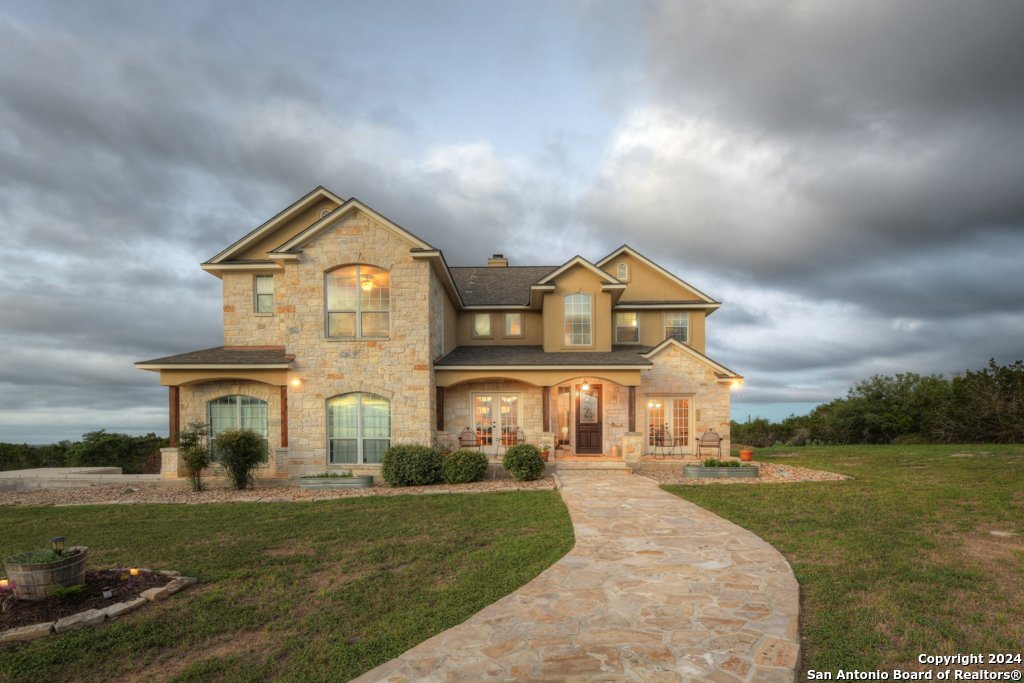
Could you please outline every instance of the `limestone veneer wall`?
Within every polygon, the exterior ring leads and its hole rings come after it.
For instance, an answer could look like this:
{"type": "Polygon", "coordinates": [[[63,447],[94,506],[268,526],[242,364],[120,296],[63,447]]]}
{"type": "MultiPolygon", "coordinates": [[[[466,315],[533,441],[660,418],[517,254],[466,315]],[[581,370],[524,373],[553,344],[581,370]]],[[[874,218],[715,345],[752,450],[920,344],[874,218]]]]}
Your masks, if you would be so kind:
{"type": "Polygon", "coordinates": [[[540,434],[544,431],[542,427],[542,388],[527,383],[512,381],[495,381],[491,382],[464,383],[446,387],[444,397],[444,421],[445,431],[453,444],[465,427],[472,429],[473,419],[473,407],[472,394],[486,392],[522,392],[522,402],[520,420],[528,442],[538,446],[540,442],[540,434]]]}
{"type": "MultiPolygon", "coordinates": [[[[612,445],[623,446],[623,438],[628,431],[628,402],[629,398],[628,387],[611,382],[587,377],[590,386],[600,385],[602,389],[603,451],[609,453],[612,445]]],[[[557,408],[558,387],[570,387],[570,408],[569,451],[575,451],[576,443],[575,424],[576,398],[575,394],[577,385],[582,384],[583,379],[579,378],[562,383],[551,389],[551,403],[552,429],[558,431],[557,408]]]]}
{"type": "MultiPolygon", "coordinates": [[[[229,273],[223,273],[222,291],[223,297],[224,340],[225,346],[279,346],[285,344],[285,322],[282,316],[277,313],[256,313],[254,298],[255,279],[253,273],[229,273]]],[[[274,275],[274,294],[275,306],[283,306],[287,294],[280,291],[284,275],[274,275]]]]}

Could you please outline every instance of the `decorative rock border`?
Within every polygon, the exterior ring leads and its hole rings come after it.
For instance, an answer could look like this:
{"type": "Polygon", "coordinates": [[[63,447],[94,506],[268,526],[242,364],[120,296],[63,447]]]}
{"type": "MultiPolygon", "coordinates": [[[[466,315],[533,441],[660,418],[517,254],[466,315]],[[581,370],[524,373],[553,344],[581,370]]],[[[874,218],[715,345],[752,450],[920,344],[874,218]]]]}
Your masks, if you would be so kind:
{"type": "Polygon", "coordinates": [[[181,576],[180,572],[171,570],[159,570],[153,573],[174,577],[172,581],[164,586],[143,591],[140,596],[125,603],[115,603],[103,609],[93,609],[69,616],[53,622],[47,622],[11,629],[0,633],[0,644],[15,642],[26,642],[49,636],[53,633],[62,633],[78,630],[99,624],[109,619],[111,620],[135,610],[151,602],[161,601],[198,582],[198,578],[181,576]]]}

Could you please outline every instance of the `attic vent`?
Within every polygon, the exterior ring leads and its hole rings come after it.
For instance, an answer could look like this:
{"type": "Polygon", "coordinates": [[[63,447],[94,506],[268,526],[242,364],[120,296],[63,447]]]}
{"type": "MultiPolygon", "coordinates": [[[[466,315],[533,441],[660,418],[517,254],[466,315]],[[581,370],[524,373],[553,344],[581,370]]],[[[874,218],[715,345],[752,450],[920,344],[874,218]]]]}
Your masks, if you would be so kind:
{"type": "Polygon", "coordinates": [[[325,217],[330,214],[332,210],[329,208],[323,208],[320,213],[320,217],[321,219],[325,217]]]}
{"type": "Polygon", "coordinates": [[[488,267],[508,267],[508,260],[503,257],[503,254],[493,254],[492,258],[488,259],[488,267]]]}

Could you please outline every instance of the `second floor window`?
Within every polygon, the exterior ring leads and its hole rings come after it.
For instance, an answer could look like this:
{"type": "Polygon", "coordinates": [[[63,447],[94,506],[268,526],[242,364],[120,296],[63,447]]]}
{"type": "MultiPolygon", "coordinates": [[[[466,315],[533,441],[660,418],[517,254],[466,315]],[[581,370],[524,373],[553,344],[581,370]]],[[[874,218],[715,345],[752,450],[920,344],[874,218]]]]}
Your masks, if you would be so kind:
{"type": "Polygon", "coordinates": [[[637,312],[616,312],[616,343],[634,343],[639,342],[639,329],[637,316],[637,312]]]}
{"type": "Polygon", "coordinates": [[[474,325],[473,334],[477,337],[491,337],[491,313],[476,313],[474,316],[474,325]]]}
{"type": "Polygon", "coordinates": [[[672,338],[683,343],[688,343],[688,312],[676,312],[670,311],[665,313],[665,339],[672,338]]]}
{"type": "Polygon", "coordinates": [[[588,346],[592,344],[591,317],[591,296],[586,294],[571,294],[564,297],[564,333],[565,345],[569,346],[574,345],[588,346]]]}
{"type": "Polygon", "coordinates": [[[273,275],[257,275],[255,278],[255,311],[258,313],[273,313],[273,275]]]}
{"type": "Polygon", "coordinates": [[[522,313],[505,313],[505,337],[519,337],[523,336],[522,317],[522,313]]]}
{"type": "Polygon", "coordinates": [[[373,266],[359,265],[341,267],[326,273],[327,325],[327,336],[344,338],[367,337],[389,337],[389,271],[373,266]]]}

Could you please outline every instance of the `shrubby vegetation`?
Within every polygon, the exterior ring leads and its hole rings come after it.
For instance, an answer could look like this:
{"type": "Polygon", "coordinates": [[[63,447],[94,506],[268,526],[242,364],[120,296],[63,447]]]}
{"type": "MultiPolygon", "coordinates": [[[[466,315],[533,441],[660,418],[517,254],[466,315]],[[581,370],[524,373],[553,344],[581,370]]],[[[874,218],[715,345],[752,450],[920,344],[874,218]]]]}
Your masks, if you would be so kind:
{"type": "Polygon", "coordinates": [[[443,457],[440,451],[425,445],[411,444],[393,445],[385,451],[382,461],[381,475],[389,486],[418,486],[439,483],[443,477],[443,457]]]}
{"type": "Polygon", "coordinates": [[[454,451],[443,456],[443,476],[446,483],[451,484],[469,483],[481,480],[487,475],[488,461],[486,454],[476,451],[463,449],[454,451]]]}
{"type": "Polygon", "coordinates": [[[731,443],[760,447],[779,445],[797,446],[827,444],[876,444],[930,442],[961,443],[1024,443],[1024,364],[1020,361],[1010,365],[997,366],[993,360],[986,369],[976,372],[968,371],[947,380],[941,375],[898,374],[894,377],[876,375],[860,382],[848,391],[847,397],[820,405],[805,416],[792,415],[776,424],[762,418],[746,423],[731,422],[731,443]]]}
{"type": "Polygon", "coordinates": [[[520,481],[535,480],[542,476],[545,470],[545,463],[539,450],[533,444],[518,444],[508,448],[502,459],[503,468],[510,473],[515,480],[520,481]]]}
{"type": "Polygon", "coordinates": [[[63,441],[56,444],[42,446],[0,443],[0,471],[54,467],[121,467],[124,474],[143,474],[146,460],[169,443],[168,439],[157,436],[153,433],[143,436],[132,436],[100,430],[85,434],[80,442],[63,441]]]}
{"type": "Polygon", "coordinates": [[[251,429],[226,429],[215,436],[213,440],[217,463],[223,467],[229,478],[234,489],[241,490],[254,487],[254,475],[257,468],[268,459],[268,445],[261,434],[251,429]]]}

